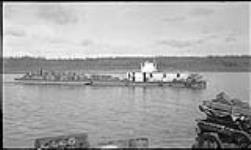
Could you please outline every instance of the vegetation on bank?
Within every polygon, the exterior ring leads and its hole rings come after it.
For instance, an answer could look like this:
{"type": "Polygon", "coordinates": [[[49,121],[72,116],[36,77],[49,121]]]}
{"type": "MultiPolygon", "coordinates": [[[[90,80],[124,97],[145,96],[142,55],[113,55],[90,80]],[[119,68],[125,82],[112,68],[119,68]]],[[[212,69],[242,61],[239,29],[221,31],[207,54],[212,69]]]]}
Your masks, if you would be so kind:
{"type": "Polygon", "coordinates": [[[23,73],[31,71],[38,71],[42,68],[49,71],[78,71],[82,72],[95,71],[126,71],[139,70],[140,63],[146,61],[146,60],[153,61],[153,60],[157,62],[159,70],[166,71],[183,71],[206,72],[247,72],[251,71],[251,56],[210,56],[206,57],[114,57],[98,58],[76,59],[48,59],[44,58],[24,57],[20,57],[16,58],[12,57],[8,58],[3,58],[3,73],[23,73]]]}

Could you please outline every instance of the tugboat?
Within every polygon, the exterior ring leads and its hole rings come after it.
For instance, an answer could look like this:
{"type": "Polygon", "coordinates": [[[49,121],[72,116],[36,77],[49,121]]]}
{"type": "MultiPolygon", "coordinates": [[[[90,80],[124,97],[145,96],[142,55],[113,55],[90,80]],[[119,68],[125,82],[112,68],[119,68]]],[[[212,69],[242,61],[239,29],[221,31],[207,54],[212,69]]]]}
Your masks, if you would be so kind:
{"type": "Polygon", "coordinates": [[[185,88],[202,89],[206,88],[206,81],[202,79],[202,76],[197,74],[177,73],[167,73],[159,71],[157,67],[157,64],[153,62],[145,61],[146,62],[140,64],[140,71],[132,72],[127,72],[126,74],[126,78],[121,79],[117,77],[113,77],[108,75],[91,75],[90,80],[92,81],[91,85],[114,85],[133,86],[163,86],[180,87],[185,88]]]}
{"type": "Polygon", "coordinates": [[[26,73],[23,77],[15,79],[16,81],[27,84],[59,84],[82,85],[91,85],[96,86],[94,85],[115,86],[166,86],[177,87],[197,89],[202,89],[206,88],[206,81],[202,79],[202,76],[197,74],[177,73],[167,73],[158,71],[157,64],[152,62],[147,61],[140,64],[140,71],[136,72],[127,72],[125,78],[121,78],[110,75],[99,75],[91,74],[93,75],[80,74],[72,72],[64,73],[49,72],[41,70],[37,73],[26,73]]]}
{"type": "Polygon", "coordinates": [[[147,61],[145,62],[140,64],[140,71],[138,72],[127,72],[127,75],[128,85],[156,85],[163,86],[182,87],[200,89],[206,88],[206,81],[202,79],[202,76],[197,74],[179,73],[181,72],[173,73],[167,73],[159,71],[156,63],[147,61]]]}
{"type": "Polygon", "coordinates": [[[237,99],[231,99],[223,92],[219,93],[215,99],[208,101],[204,101],[202,105],[199,105],[199,110],[206,114],[206,119],[200,119],[196,120],[197,122],[197,127],[196,129],[197,133],[196,142],[193,146],[193,148],[245,148],[243,149],[251,148],[251,108],[248,103],[245,103],[237,99]]]}

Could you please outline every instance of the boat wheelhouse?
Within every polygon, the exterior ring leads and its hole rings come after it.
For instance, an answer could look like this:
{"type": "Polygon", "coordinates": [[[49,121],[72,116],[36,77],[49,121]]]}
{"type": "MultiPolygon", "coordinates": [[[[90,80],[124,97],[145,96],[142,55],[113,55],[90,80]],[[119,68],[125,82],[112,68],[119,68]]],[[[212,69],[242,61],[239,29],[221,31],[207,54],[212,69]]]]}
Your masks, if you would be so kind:
{"type": "Polygon", "coordinates": [[[127,72],[127,79],[132,82],[171,82],[174,80],[185,80],[188,76],[188,74],[184,73],[182,73],[182,74],[178,72],[176,73],[170,73],[160,72],[156,63],[147,61],[145,62],[140,64],[140,71],[138,72],[127,72]]]}

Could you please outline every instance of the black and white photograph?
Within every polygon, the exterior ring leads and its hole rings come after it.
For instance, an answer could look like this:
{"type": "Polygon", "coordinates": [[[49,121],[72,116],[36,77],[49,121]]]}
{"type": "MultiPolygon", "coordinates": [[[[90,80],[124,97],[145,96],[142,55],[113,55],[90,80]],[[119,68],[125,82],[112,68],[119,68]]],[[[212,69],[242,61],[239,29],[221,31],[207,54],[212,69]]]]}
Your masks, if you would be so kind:
{"type": "Polygon", "coordinates": [[[251,15],[251,2],[235,2],[226,1],[218,2],[202,2],[132,1],[128,2],[124,1],[76,1],[48,2],[38,1],[10,2],[4,1],[2,5],[2,102],[3,148],[32,148],[36,149],[95,148],[107,149],[116,148],[227,148],[251,148],[251,49],[250,31],[251,15]]]}

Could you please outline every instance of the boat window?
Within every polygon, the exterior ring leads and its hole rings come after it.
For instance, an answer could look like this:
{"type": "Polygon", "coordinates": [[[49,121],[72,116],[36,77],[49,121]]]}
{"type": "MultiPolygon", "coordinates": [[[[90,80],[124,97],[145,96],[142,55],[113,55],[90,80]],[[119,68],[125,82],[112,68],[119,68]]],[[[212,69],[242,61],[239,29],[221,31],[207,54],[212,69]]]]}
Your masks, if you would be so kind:
{"type": "Polygon", "coordinates": [[[180,77],[180,73],[177,73],[177,77],[179,78],[180,77]]]}

